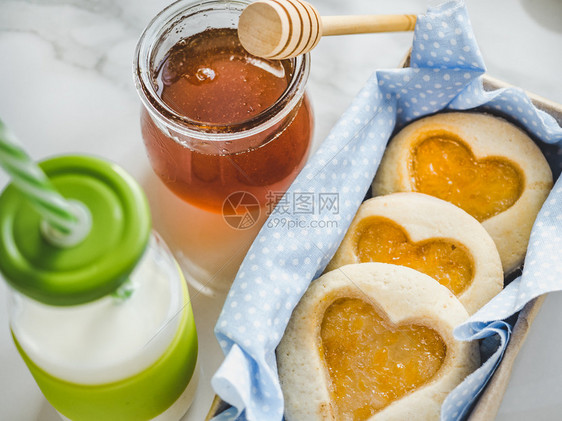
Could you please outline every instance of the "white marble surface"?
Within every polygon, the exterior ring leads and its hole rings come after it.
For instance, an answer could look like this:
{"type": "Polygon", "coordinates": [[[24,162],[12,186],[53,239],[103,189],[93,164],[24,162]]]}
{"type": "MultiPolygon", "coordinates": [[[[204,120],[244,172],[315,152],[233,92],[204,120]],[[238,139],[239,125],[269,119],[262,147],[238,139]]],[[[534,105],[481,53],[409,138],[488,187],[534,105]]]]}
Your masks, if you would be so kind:
{"type": "MultiPolygon", "coordinates": [[[[145,185],[150,183],[151,174],[141,140],[138,119],[140,105],[132,82],[131,69],[133,50],[142,29],[154,14],[168,4],[169,0],[0,0],[0,117],[18,134],[34,158],[39,160],[56,154],[89,153],[108,158],[122,165],[145,185]]],[[[475,32],[490,74],[562,104],[562,81],[560,77],[562,65],[562,1],[556,0],[467,0],[475,32]]],[[[320,142],[368,76],[376,68],[394,67],[405,54],[411,42],[411,34],[384,34],[324,39],[314,53],[309,89],[316,116],[316,145],[320,142]]],[[[515,366],[512,378],[498,416],[497,420],[558,419],[562,418],[562,361],[559,350],[562,346],[562,337],[555,331],[551,336],[549,329],[562,324],[562,294],[552,294],[546,301],[515,366]]],[[[9,334],[5,302],[6,287],[0,283],[0,420],[47,421],[58,419],[56,414],[42,396],[18,355],[9,334]]],[[[208,380],[220,362],[221,355],[211,332],[223,297],[208,298],[194,294],[193,301],[202,352],[201,363],[202,377],[195,404],[184,419],[202,421],[213,396],[208,380]]],[[[377,0],[312,0],[322,14],[423,12],[427,4],[421,0],[377,0]]],[[[8,178],[0,173],[0,188],[6,184],[8,178]]]]}

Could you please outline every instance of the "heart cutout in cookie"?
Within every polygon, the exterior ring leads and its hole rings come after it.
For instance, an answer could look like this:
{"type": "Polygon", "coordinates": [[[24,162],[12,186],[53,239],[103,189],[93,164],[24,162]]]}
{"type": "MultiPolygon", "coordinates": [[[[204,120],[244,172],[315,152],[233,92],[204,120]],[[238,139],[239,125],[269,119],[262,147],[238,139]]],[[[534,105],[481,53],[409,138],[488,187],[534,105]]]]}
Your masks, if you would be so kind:
{"type": "Polygon", "coordinates": [[[322,350],[330,378],[330,393],[337,412],[337,420],[363,421],[400,398],[429,382],[437,374],[445,359],[447,348],[441,336],[434,330],[425,326],[412,324],[392,325],[380,316],[371,304],[356,298],[340,298],[330,305],[325,311],[321,327],[322,350]]]}
{"type": "Polygon", "coordinates": [[[427,138],[419,143],[413,151],[410,162],[410,172],[415,190],[419,192],[434,196],[452,203],[464,210],[481,222],[504,211],[514,204],[522,194],[523,186],[523,176],[521,172],[513,163],[502,157],[489,157],[481,159],[476,159],[469,147],[462,141],[452,134],[445,133],[427,138]]]}
{"type": "Polygon", "coordinates": [[[449,240],[433,238],[415,243],[411,241],[409,237],[402,227],[389,219],[381,217],[372,217],[362,220],[357,229],[355,252],[361,262],[375,262],[395,264],[412,268],[430,276],[449,289],[456,295],[460,294],[469,284],[474,277],[473,260],[468,250],[463,246],[449,240]]]}

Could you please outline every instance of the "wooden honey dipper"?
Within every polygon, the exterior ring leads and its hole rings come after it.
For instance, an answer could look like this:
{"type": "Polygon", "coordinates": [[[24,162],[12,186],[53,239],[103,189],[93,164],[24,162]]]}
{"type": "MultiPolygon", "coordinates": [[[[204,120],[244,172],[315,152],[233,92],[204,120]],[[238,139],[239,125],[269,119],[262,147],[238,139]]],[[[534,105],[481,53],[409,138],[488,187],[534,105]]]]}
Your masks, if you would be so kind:
{"type": "Polygon", "coordinates": [[[321,17],[313,6],[303,0],[260,0],[249,5],[245,8],[240,17],[238,29],[238,36],[243,47],[252,54],[261,57],[271,59],[284,59],[294,57],[305,53],[311,50],[316,46],[323,35],[338,35],[381,32],[410,31],[414,29],[416,21],[416,15],[371,15],[349,16],[329,16],[321,17]]]}

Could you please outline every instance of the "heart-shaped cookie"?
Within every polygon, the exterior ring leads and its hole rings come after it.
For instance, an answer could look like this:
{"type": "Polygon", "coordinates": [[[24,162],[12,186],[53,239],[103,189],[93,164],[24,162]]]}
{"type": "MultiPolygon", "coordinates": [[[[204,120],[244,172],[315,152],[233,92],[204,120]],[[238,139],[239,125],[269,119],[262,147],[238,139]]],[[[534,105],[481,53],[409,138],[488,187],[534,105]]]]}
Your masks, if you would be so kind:
{"type": "Polygon", "coordinates": [[[509,273],[522,263],[533,223],[552,185],[552,174],[547,162],[538,147],[525,132],[501,118],[485,114],[455,112],[438,114],[418,120],[402,129],[392,140],[386,150],[373,184],[373,195],[382,195],[395,192],[416,191],[442,198],[462,208],[479,220],[494,239],[499,252],[505,273],[509,273]]]}
{"type": "Polygon", "coordinates": [[[375,216],[362,220],[356,228],[357,238],[355,249],[359,262],[377,262],[395,264],[409,267],[430,276],[451,290],[455,295],[459,295],[472,282],[474,272],[472,256],[461,243],[441,238],[428,239],[418,242],[413,242],[402,226],[385,217],[375,216]]]}
{"type": "Polygon", "coordinates": [[[461,209],[445,201],[421,193],[396,193],[367,200],[361,205],[340,246],[326,270],[330,271],[347,264],[365,262],[376,262],[396,264],[410,267],[428,275],[451,290],[459,299],[471,315],[503,289],[503,274],[500,258],[493,241],[481,224],[461,209]]]}
{"type": "Polygon", "coordinates": [[[460,140],[447,133],[443,133],[426,139],[419,143],[412,152],[410,163],[410,169],[413,179],[413,183],[416,191],[434,196],[450,202],[460,207],[481,222],[504,211],[513,205],[519,198],[522,192],[523,178],[520,170],[512,163],[506,159],[496,157],[492,158],[476,159],[469,148],[460,140]]]}
{"type": "Polygon", "coordinates": [[[446,356],[446,347],[444,341],[434,329],[421,325],[409,324],[393,325],[384,319],[369,302],[356,298],[339,298],[327,308],[321,326],[321,343],[324,358],[330,377],[330,391],[339,419],[365,420],[404,395],[430,381],[440,369],[446,356]],[[345,342],[341,339],[345,331],[345,342]]]}
{"type": "Polygon", "coordinates": [[[479,364],[477,343],[455,342],[452,333],[454,327],[469,317],[460,302],[446,289],[428,276],[407,267],[378,263],[363,263],[344,266],[322,276],[312,284],[296,307],[277,351],[278,368],[285,400],[285,416],[288,421],[320,420],[345,421],[396,419],[439,419],[441,400],[479,364]]]}

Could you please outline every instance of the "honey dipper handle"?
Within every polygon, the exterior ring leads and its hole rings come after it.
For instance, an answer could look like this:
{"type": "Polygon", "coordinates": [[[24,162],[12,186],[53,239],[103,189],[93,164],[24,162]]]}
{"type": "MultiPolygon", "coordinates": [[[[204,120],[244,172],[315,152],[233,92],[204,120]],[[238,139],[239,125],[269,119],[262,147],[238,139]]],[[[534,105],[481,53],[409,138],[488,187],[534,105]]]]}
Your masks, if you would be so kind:
{"type": "Polygon", "coordinates": [[[335,35],[397,31],[409,31],[414,29],[416,21],[416,15],[397,15],[337,16],[321,17],[313,6],[302,0],[259,0],[248,5],[242,13],[239,20],[238,31],[239,40],[244,48],[253,55],[270,59],[285,59],[306,53],[314,48],[318,43],[323,35],[335,35]]]}
{"type": "Polygon", "coordinates": [[[324,16],[321,18],[322,22],[322,36],[369,33],[384,32],[410,31],[414,29],[416,21],[416,15],[362,15],[357,16],[324,16]]]}

